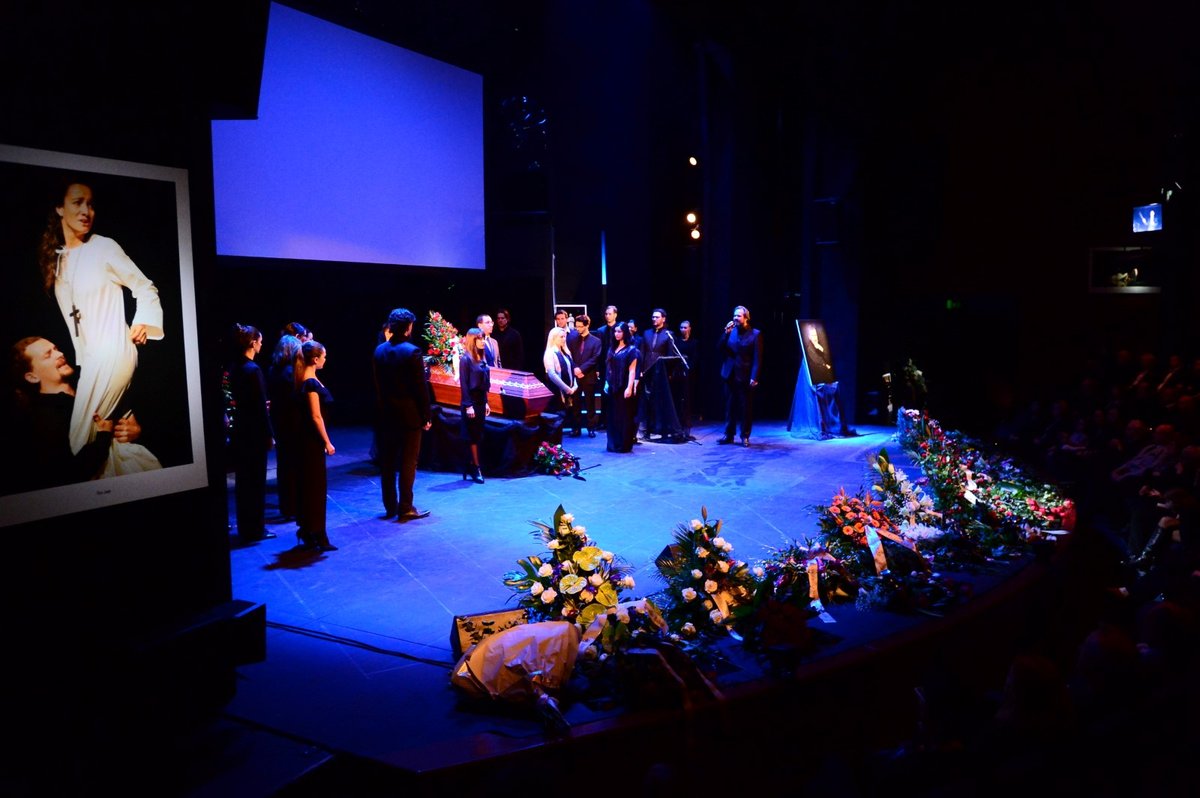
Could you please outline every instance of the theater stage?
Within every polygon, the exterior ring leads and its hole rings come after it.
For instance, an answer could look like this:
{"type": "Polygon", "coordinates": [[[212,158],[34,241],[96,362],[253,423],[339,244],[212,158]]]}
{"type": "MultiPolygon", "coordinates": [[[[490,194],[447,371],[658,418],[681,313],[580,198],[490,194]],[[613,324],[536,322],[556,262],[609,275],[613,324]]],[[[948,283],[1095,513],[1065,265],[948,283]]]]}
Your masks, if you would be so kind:
{"type": "MultiPolygon", "coordinates": [[[[192,776],[197,795],[269,794],[291,783],[289,794],[319,794],[299,787],[368,778],[397,785],[466,783],[471,762],[488,760],[492,769],[542,747],[547,738],[534,715],[472,711],[461,706],[449,683],[452,617],[513,606],[501,577],[519,558],[542,551],[529,520],[549,521],[559,503],[587,528],[589,535],[635,567],[636,597],[662,588],[652,564],[677,525],[699,516],[701,506],[724,521],[723,534],[735,547],[734,554],[752,563],[769,547],[816,534],[813,505],[826,502],[839,487],[854,491],[864,481],[867,455],[885,446],[912,476],[917,474],[893,441],[894,428],[863,427],[858,437],[818,441],[795,439],[779,422],[756,425],[751,448],[717,445],[717,425],[698,427],[696,442],[676,445],[644,442],[628,455],[606,453],[604,436],[564,439],[568,449],[582,458],[584,480],[541,475],[473,484],[454,474],[420,471],[416,483],[416,506],[432,510],[432,517],[403,524],[379,519],[378,477],[369,460],[370,431],[362,428],[332,430],[337,454],[329,459],[328,536],[341,550],[319,556],[297,552],[293,524],[271,526],[280,537],[231,551],[233,597],[267,605],[267,661],[240,668],[236,697],[225,708],[220,756],[192,776]]],[[[976,576],[977,598],[946,619],[858,611],[851,605],[829,607],[833,623],[812,622],[825,642],[805,666],[828,676],[842,667],[847,674],[885,660],[890,646],[897,651],[988,605],[987,596],[1016,591],[1031,568],[1016,567],[1003,574],[976,576]]],[[[565,714],[575,736],[610,733],[629,741],[635,726],[652,736],[676,721],[571,704],[565,714]]],[[[719,684],[730,699],[769,714],[781,686],[748,657],[719,684]]],[[[900,725],[911,719],[906,704],[912,684],[897,670],[883,682],[900,697],[900,725]]],[[[985,656],[984,646],[975,646],[962,660],[985,656]]]]}

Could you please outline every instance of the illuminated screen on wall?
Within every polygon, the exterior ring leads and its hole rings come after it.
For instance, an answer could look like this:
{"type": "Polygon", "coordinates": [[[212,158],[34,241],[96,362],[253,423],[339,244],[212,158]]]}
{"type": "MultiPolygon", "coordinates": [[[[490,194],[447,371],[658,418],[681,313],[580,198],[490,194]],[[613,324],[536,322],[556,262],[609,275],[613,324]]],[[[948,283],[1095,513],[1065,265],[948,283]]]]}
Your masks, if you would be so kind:
{"type": "Polygon", "coordinates": [[[213,162],[218,254],[234,256],[481,269],[485,267],[482,90],[481,76],[273,3],[270,10],[258,115],[254,121],[213,121],[213,162]]]}
{"type": "Polygon", "coordinates": [[[1159,202],[1134,208],[1132,218],[1132,229],[1134,233],[1158,231],[1162,229],[1162,206],[1159,202]]]}

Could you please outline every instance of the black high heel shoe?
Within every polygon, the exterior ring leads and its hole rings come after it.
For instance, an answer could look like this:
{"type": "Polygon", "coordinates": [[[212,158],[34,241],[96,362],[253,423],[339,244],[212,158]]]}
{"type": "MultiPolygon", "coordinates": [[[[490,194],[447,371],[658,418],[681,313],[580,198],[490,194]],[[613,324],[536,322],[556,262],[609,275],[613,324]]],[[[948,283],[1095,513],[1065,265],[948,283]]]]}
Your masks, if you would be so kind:
{"type": "Polygon", "coordinates": [[[297,530],[297,537],[298,542],[297,546],[297,550],[304,551],[310,551],[315,550],[318,546],[318,544],[310,540],[305,533],[304,530],[297,530]]]}
{"type": "Polygon", "coordinates": [[[472,470],[473,472],[471,477],[472,481],[478,484],[484,484],[485,481],[481,473],[480,467],[476,465],[472,470]]]}

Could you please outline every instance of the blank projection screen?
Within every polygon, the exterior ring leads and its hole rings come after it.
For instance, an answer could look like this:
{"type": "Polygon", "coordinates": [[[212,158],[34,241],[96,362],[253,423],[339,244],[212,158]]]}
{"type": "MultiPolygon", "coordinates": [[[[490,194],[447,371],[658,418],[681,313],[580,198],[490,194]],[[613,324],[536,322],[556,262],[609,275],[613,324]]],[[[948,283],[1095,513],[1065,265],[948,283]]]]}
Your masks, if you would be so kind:
{"type": "Polygon", "coordinates": [[[218,254],[231,256],[480,269],[485,267],[482,90],[481,76],[273,3],[270,14],[257,120],[213,122],[213,164],[218,254]]]}

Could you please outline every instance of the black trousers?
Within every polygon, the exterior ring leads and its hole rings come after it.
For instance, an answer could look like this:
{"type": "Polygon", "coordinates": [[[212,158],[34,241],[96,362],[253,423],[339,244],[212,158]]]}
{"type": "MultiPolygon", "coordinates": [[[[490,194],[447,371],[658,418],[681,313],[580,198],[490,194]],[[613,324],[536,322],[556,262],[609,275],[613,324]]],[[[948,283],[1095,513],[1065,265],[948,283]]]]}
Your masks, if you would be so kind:
{"type": "Polygon", "coordinates": [[[741,438],[750,438],[753,419],[753,401],[754,389],[747,383],[743,383],[729,377],[725,382],[726,418],[725,437],[732,438],[739,427],[741,438]]]}
{"type": "Polygon", "coordinates": [[[265,532],[264,520],[265,512],[266,476],[268,455],[266,447],[240,447],[235,453],[235,498],[238,536],[245,540],[261,540],[265,532]]]}
{"type": "Polygon", "coordinates": [[[595,401],[599,394],[598,382],[594,380],[590,382],[580,381],[577,393],[573,396],[574,402],[567,410],[568,416],[566,426],[570,426],[578,434],[584,426],[594,432],[598,430],[595,401]]]}
{"type": "Polygon", "coordinates": [[[379,437],[378,443],[382,497],[385,511],[389,513],[404,513],[414,508],[414,486],[421,445],[422,430],[418,429],[392,431],[379,437]]]}

